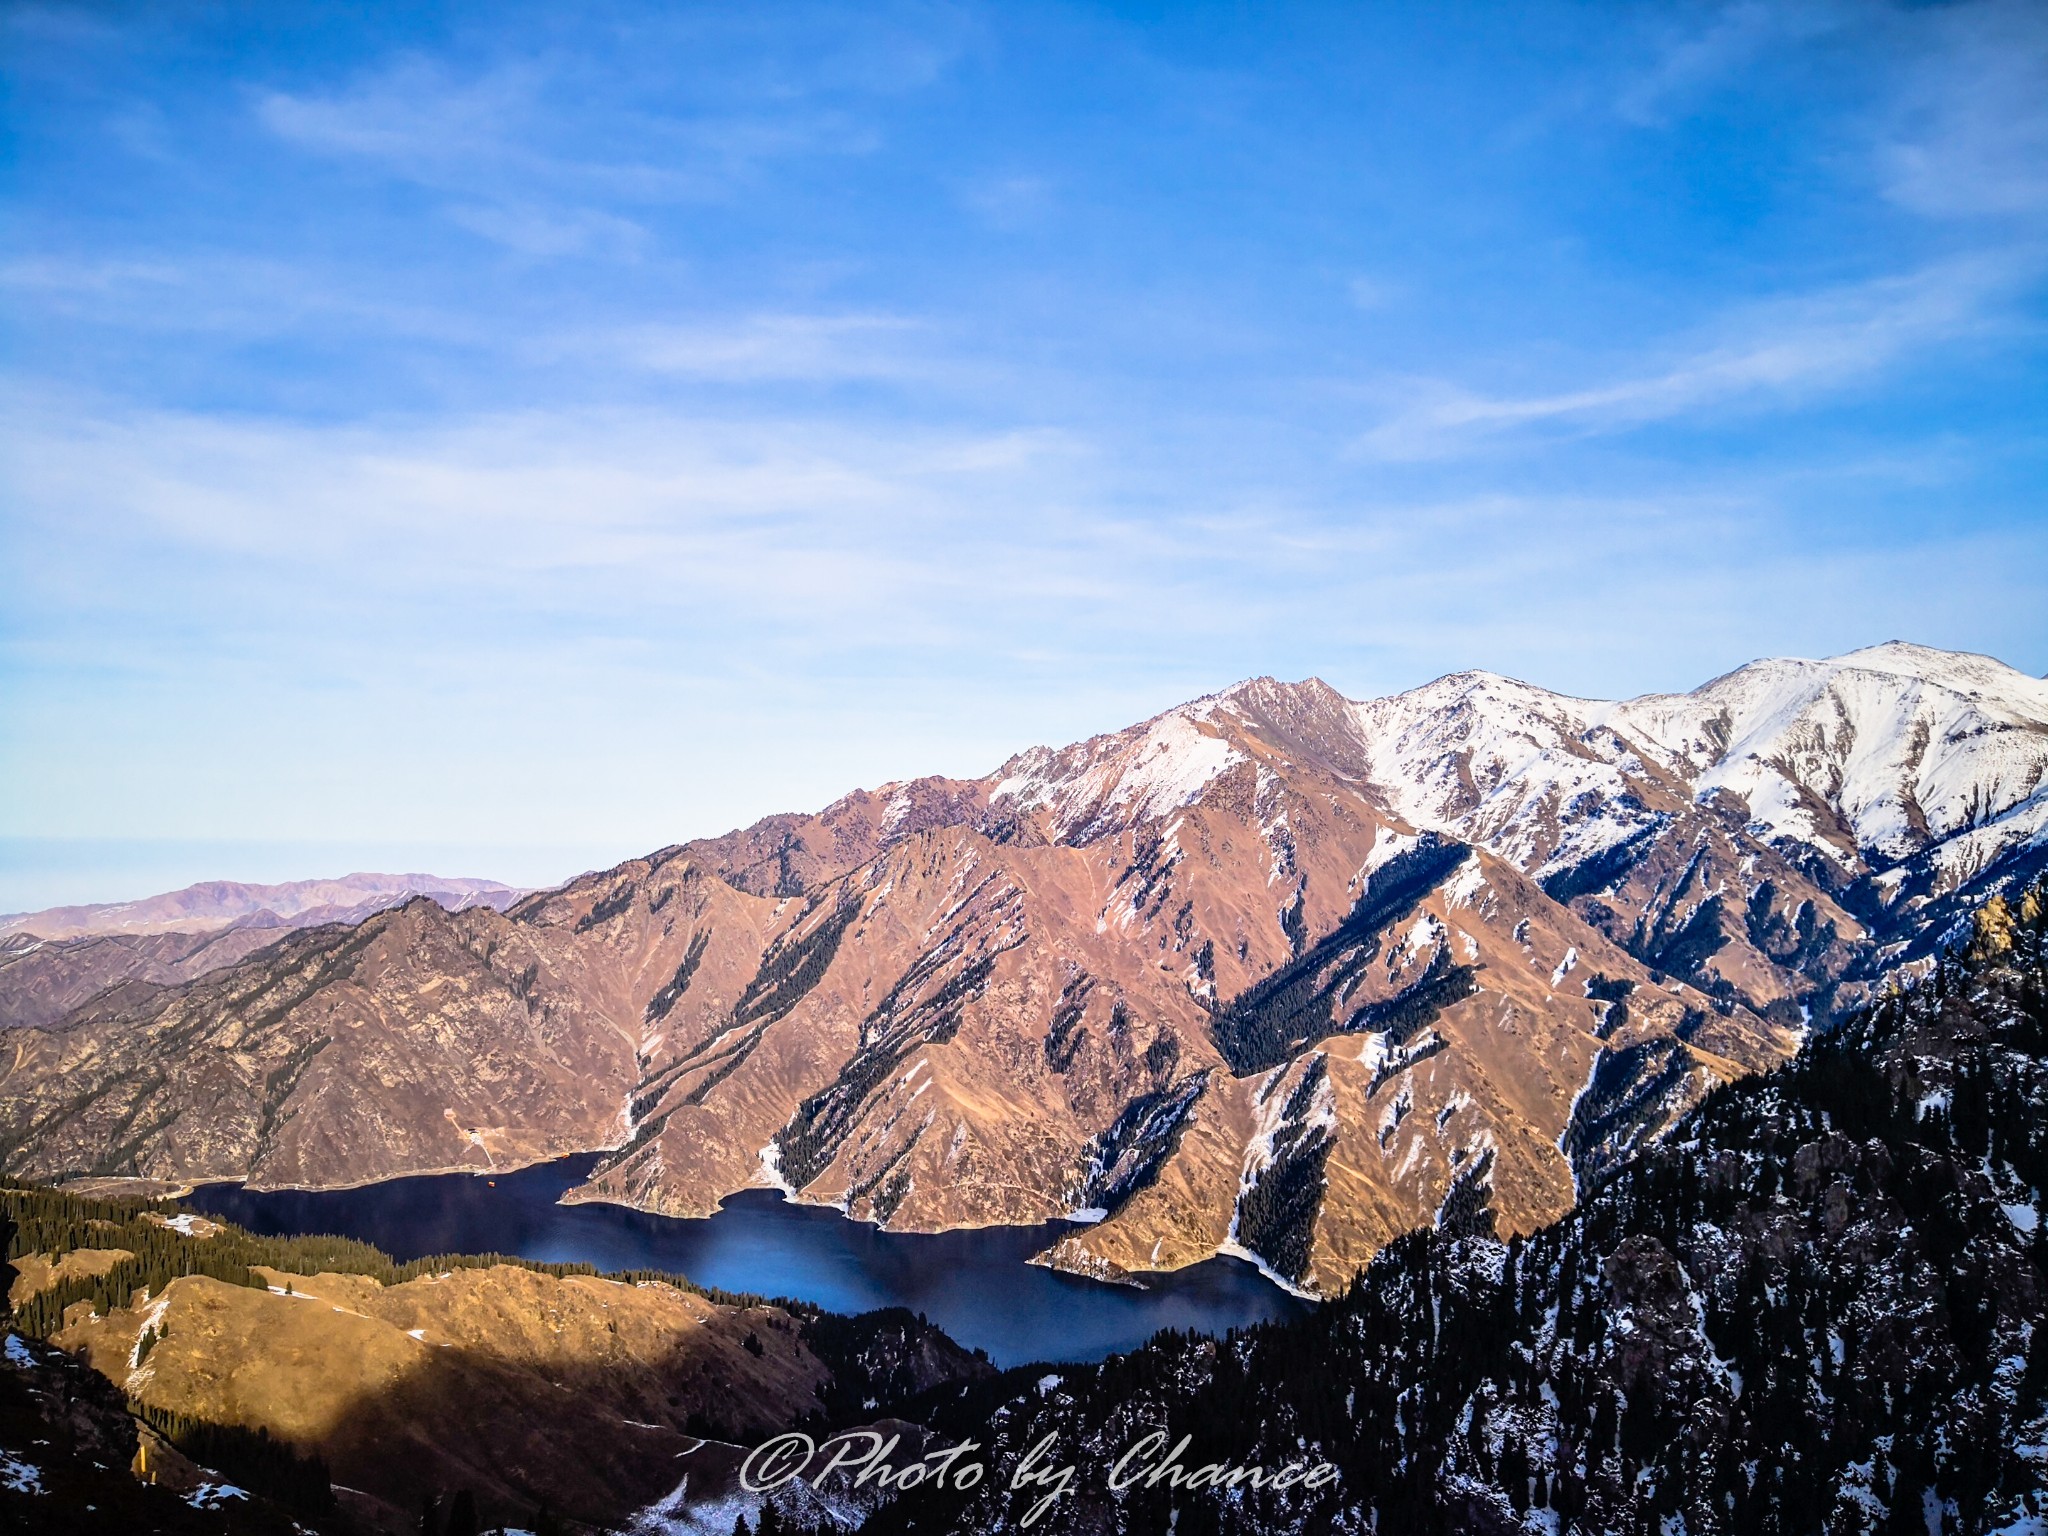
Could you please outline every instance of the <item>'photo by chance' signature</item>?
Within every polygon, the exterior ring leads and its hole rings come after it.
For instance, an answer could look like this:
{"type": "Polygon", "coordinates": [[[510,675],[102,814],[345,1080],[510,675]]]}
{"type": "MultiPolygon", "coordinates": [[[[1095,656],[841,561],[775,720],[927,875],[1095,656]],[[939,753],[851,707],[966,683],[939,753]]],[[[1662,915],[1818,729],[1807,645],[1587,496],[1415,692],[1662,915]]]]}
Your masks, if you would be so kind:
{"type": "MultiPolygon", "coordinates": [[[[857,1429],[818,1442],[798,1430],[779,1435],[752,1449],[739,1470],[740,1485],[749,1493],[767,1494],[810,1473],[809,1486],[820,1491],[833,1475],[842,1475],[855,1487],[874,1486],[899,1492],[928,1485],[966,1492],[982,1485],[989,1471],[985,1462],[975,1457],[982,1444],[969,1439],[900,1464],[893,1460],[902,1436],[857,1429]],[[830,1453],[813,1473],[812,1469],[825,1449],[830,1453]]],[[[1105,1486],[1112,1492],[1164,1484],[1178,1488],[1321,1488],[1337,1481],[1338,1469],[1328,1462],[1295,1461],[1269,1472],[1261,1466],[1211,1462],[1190,1469],[1182,1463],[1193,1438],[1185,1434],[1169,1448],[1167,1431],[1153,1430],[1128,1446],[1108,1468],[1105,1486]]],[[[1072,1494],[1077,1474],[1075,1464],[1060,1464],[1054,1433],[1045,1435],[1019,1460],[1008,1481],[1009,1491],[1033,1496],[1019,1523],[1030,1527],[1060,1499],[1072,1494]]]]}

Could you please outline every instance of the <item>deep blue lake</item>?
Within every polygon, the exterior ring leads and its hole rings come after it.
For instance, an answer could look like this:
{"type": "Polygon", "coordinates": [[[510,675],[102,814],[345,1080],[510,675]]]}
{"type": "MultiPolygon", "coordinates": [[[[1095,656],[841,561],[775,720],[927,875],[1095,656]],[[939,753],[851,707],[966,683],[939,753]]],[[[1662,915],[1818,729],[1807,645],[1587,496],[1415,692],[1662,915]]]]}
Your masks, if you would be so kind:
{"type": "Polygon", "coordinates": [[[452,1252],[501,1252],[540,1261],[588,1263],[604,1271],[645,1268],[681,1274],[702,1285],[801,1300],[847,1314],[893,1305],[920,1312],[962,1344],[983,1349],[1001,1367],[1035,1361],[1087,1361],[1132,1348],[1163,1327],[1211,1332],[1300,1314],[1305,1307],[1241,1260],[1219,1257],[1182,1271],[1147,1278],[1143,1288],[1103,1284],[1029,1265],[1026,1261],[1071,1228],[1068,1223],[963,1230],[934,1235],[890,1234],[826,1208],[794,1204],[770,1190],[742,1190],[709,1219],[674,1219],[609,1205],[559,1205],[558,1196],[583,1180],[597,1155],[585,1154],[490,1178],[465,1174],[403,1178],[342,1192],[251,1191],[232,1184],[202,1187],[185,1203],[265,1235],[340,1234],[372,1243],[401,1260],[452,1252]]]}

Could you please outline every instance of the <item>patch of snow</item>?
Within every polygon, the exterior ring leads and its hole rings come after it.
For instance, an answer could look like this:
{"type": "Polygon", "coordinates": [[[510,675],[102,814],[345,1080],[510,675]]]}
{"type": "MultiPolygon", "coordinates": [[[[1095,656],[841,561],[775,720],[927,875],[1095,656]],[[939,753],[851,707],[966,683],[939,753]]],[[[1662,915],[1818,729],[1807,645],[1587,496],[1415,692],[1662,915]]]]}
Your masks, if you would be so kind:
{"type": "Polygon", "coordinates": [[[1211,781],[1246,758],[1208,722],[1216,701],[1209,699],[1178,708],[1136,727],[1060,750],[1036,748],[1013,759],[991,794],[991,804],[1009,799],[1018,809],[1050,808],[1061,837],[1081,830],[1104,809],[1122,810],[1130,821],[1161,818],[1196,799],[1211,781]]]}
{"type": "Polygon", "coordinates": [[[1404,1153],[1392,1176],[1395,1183],[1399,1183],[1407,1177],[1421,1161],[1424,1155],[1423,1140],[1420,1136],[1411,1135],[1404,1153]]]}
{"type": "Polygon", "coordinates": [[[1082,1224],[1095,1224],[1107,1219],[1108,1209],[1100,1207],[1089,1207],[1069,1212],[1066,1217],[1067,1220],[1082,1224]]]}
{"type": "Polygon", "coordinates": [[[1557,988],[1576,965],[1578,960],[1576,947],[1569,947],[1550,979],[1550,985],[1553,989],[1557,988]]]}
{"type": "Polygon", "coordinates": [[[1585,1081],[1574,1095],[1565,1117],[1565,1127],[1556,1144],[1559,1151],[1569,1157],[1566,1147],[1578,1102],[1591,1088],[1600,1063],[1602,1052],[1596,1049],[1585,1081]]]}
{"type": "Polygon", "coordinates": [[[1387,827],[1381,826],[1376,829],[1373,843],[1353,884],[1361,884],[1373,873],[1399,855],[1413,848],[1421,840],[1415,835],[1398,833],[1387,827]]]}
{"type": "Polygon", "coordinates": [[[778,1144],[772,1139],[760,1149],[758,1155],[764,1181],[770,1186],[779,1190],[789,1199],[794,1200],[798,1193],[781,1171],[779,1161],[780,1153],[778,1144]]]}
{"type": "MultiPolygon", "coordinates": [[[[1644,777],[1668,774],[1702,803],[1727,793],[1747,803],[1756,836],[1797,840],[1852,868],[1861,855],[1894,865],[1920,856],[1949,882],[1993,865],[2004,853],[2048,838],[2048,683],[1986,657],[1893,643],[1822,661],[1787,659],[1755,662],[1694,690],[1611,703],[1570,698],[1487,672],[1461,672],[1392,697],[1351,703],[1352,723],[1374,786],[1405,822],[1487,848],[1531,873],[1567,870],[1669,822],[1637,793],[1644,777]],[[1837,826],[1851,830],[1854,851],[1833,840],[1837,826]]],[[[1896,867],[1878,878],[1888,888],[1913,873],[1896,867]]]]}
{"type": "MultiPolygon", "coordinates": [[[[1272,1162],[1274,1138],[1287,1122],[1285,1116],[1287,1101],[1293,1094],[1284,1096],[1269,1092],[1276,1080],[1292,1076],[1297,1066],[1306,1074],[1309,1065],[1327,1054],[1318,1050],[1305,1056],[1300,1061],[1277,1068],[1259,1097],[1260,1112],[1257,1132],[1248,1143],[1242,1167],[1240,1191],[1256,1182],[1256,1175],[1272,1162]]],[[[1297,1123],[1306,1130],[1320,1129],[1334,1134],[1337,1124],[1334,1087],[1326,1074],[1317,1087],[1306,1115],[1297,1123]]]]}
{"type": "Polygon", "coordinates": [[[908,786],[896,790],[887,800],[880,828],[882,834],[886,836],[894,831],[912,811],[912,803],[908,786]]]}
{"type": "Polygon", "coordinates": [[[17,1335],[11,1333],[6,1336],[4,1347],[4,1357],[9,1365],[19,1369],[31,1369],[37,1367],[37,1363],[21,1338],[17,1335]]]}
{"type": "Polygon", "coordinates": [[[45,1493],[40,1470],[32,1465],[16,1458],[4,1451],[0,1451],[0,1488],[13,1492],[41,1495],[45,1493]]]}
{"type": "Polygon", "coordinates": [[[1300,1299],[1313,1302],[1324,1300],[1319,1294],[1303,1287],[1274,1271],[1262,1256],[1242,1246],[1233,1238],[1218,1246],[1217,1252],[1219,1256],[1236,1258],[1251,1264],[1268,1280],[1286,1292],[1300,1299]]]}
{"type": "Polygon", "coordinates": [[[2022,1513],[2009,1523],[2000,1526],[1990,1532],[1988,1536],[2048,1536],[2048,1518],[2040,1515],[2029,1515],[2022,1513]]]}
{"type": "Polygon", "coordinates": [[[1417,952],[1434,945],[1441,930],[1441,926],[1433,915],[1425,910],[1419,913],[1402,941],[1402,948],[1412,952],[1417,952]]]}
{"type": "Polygon", "coordinates": [[[232,1484],[223,1482],[205,1482],[186,1496],[186,1501],[196,1509],[211,1511],[221,1509],[231,1500],[247,1501],[250,1496],[246,1491],[232,1484]]]}
{"type": "Polygon", "coordinates": [[[1477,855],[1471,855],[1461,864],[1444,888],[1444,896],[1447,906],[1453,908],[1471,905],[1487,885],[1480,859],[1477,855]]]}
{"type": "Polygon", "coordinates": [[[163,1336],[162,1318],[168,1307],[169,1296],[159,1296],[145,1311],[134,1343],[131,1347],[128,1365],[131,1374],[142,1368],[143,1338],[154,1333],[159,1342],[163,1336]]]}

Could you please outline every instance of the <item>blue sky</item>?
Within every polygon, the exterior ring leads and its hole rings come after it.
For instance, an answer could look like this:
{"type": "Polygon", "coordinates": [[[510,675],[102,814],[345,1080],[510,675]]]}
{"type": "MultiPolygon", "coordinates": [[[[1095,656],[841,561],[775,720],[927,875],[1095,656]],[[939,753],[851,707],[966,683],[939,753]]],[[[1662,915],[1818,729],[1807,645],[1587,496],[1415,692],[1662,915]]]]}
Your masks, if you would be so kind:
{"type": "Polygon", "coordinates": [[[213,874],[258,879],[400,864],[533,882],[896,776],[984,772],[1016,748],[1117,726],[1249,674],[1320,675],[1358,696],[1481,665],[1587,695],[1688,687],[1758,654],[1828,654],[1893,637],[1990,652],[2038,674],[2048,659],[2048,9],[2034,4],[1237,6],[16,6],[0,11],[0,400],[0,907],[125,894],[213,874]]]}

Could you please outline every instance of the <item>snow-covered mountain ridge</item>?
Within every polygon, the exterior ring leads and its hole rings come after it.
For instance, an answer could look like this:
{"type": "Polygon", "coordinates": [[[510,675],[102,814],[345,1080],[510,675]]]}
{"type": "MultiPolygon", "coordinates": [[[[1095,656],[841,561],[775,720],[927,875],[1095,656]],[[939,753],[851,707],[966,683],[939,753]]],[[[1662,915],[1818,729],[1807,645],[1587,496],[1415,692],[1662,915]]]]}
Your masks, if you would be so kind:
{"type": "Polygon", "coordinates": [[[1608,702],[1567,696],[1488,671],[1461,671],[1388,698],[1350,701],[1316,678],[1292,685],[1260,678],[1186,704],[1131,729],[1059,750],[1035,749],[1004,764],[990,798],[995,808],[1054,808],[1057,833],[1079,840],[1131,809],[1157,818],[1199,798],[1205,786],[1245,758],[1230,742],[1235,727],[1322,760],[1416,829],[1441,832],[1487,848],[1541,880],[1560,879],[1642,841],[1668,823],[1677,803],[1738,809],[1745,832],[1792,859],[1871,916],[1900,912],[1969,884],[2048,839],[2048,683],[1988,657],[1892,642],[1824,660],[1760,659],[1687,692],[1608,702]]]}
{"type": "Polygon", "coordinates": [[[1255,679],[1085,742],[1023,752],[986,777],[898,782],[598,871],[499,911],[415,901],[350,928],[311,929],[191,983],[110,991],[58,1019],[10,1031],[0,1122],[7,1171],[318,1186],[605,1149],[579,1197],[702,1216],[729,1192],[773,1180],[800,1198],[907,1231],[1100,1214],[1047,1251],[1046,1262],[1099,1277],[1180,1267],[1241,1249],[1300,1289],[1330,1293],[1387,1243],[1451,1210],[1486,1204],[1504,1231],[1534,1231],[1714,1088],[1785,1060],[1804,1036],[1860,1008],[1900,963],[1922,964],[1970,904],[2047,864],[2048,685],[1987,659],[1893,644],[1825,661],[1757,661],[1690,692],[1619,701],[1579,700],[1486,672],[1460,672],[1390,698],[1354,702],[1323,682],[1255,679]]]}

